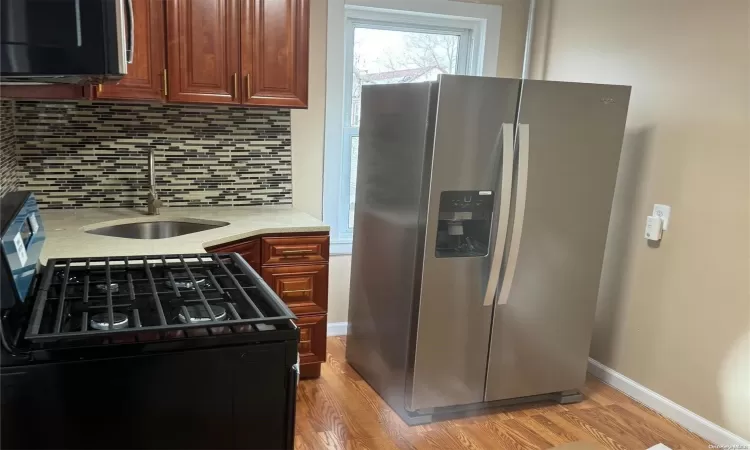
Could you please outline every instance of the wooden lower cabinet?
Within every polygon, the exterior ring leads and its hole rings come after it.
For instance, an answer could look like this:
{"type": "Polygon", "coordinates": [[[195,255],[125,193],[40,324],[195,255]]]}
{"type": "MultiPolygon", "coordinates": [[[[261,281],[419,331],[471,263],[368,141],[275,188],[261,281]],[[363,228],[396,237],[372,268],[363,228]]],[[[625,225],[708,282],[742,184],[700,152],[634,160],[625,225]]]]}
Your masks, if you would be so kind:
{"type": "Polygon", "coordinates": [[[321,364],[326,361],[326,340],[327,330],[329,238],[327,234],[319,233],[309,235],[293,234],[256,237],[215,247],[207,248],[209,252],[222,253],[235,252],[241,255],[262,277],[298,318],[295,322],[300,330],[299,352],[300,356],[300,374],[302,378],[314,378],[320,375],[321,364]]]}
{"type": "Polygon", "coordinates": [[[261,273],[263,278],[266,282],[290,308],[295,315],[325,314],[327,310],[328,296],[328,266],[321,264],[310,264],[312,265],[263,267],[261,273]]]}
{"type": "Polygon", "coordinates": [[[260,247],[260,239],[254,239],[244,242],[232,244],[211,250],[218,253],[237,253],[245,259],[254,270],[260,274],[261,272],[260,247]]]}
{"type": "Polygon", "coordinates": [[[320,375],[320,364],[326,361],[326,345],[327,323],[327,315],[323,314],[322,315],[304,316],[299,317],[296,323],[300,331],[300,338],[299,349],[301,373],[301,377],[315,377],[320,375]]]}

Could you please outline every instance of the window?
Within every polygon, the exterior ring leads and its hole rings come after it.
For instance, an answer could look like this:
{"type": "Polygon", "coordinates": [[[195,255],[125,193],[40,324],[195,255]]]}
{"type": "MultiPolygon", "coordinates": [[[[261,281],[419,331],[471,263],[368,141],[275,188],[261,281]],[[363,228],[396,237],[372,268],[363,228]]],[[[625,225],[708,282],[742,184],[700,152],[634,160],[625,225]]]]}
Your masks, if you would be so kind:
{"type": "Polygon", "coordinates": [[[330,0],[329,5],[328,67],[326,111],[326,134],[324,194],[324,220],[332,227],[332,252],[337,253],[350,253],[353,234],[362,86],[370,84],[408,83],[436,80],[439,74],[484,74],[494,76],[499,34],[499,6],[465,4],[438,0],[426,2],[411,0],[392,2],[385,0],[353,0],[344,5],[344,0],[330,0]],[[399,9],[372,8],[369,3],[386,4],[399,9]],[[491,34],[495,45],[488,45],[487,38],[491,34]],[[490,34],[488,24],[490,19],[495,21],[490,34]],[[428,6],[432,12],[419,11],[428,6]],[[403,9],[412,5],[411,11],[403,9]]]}

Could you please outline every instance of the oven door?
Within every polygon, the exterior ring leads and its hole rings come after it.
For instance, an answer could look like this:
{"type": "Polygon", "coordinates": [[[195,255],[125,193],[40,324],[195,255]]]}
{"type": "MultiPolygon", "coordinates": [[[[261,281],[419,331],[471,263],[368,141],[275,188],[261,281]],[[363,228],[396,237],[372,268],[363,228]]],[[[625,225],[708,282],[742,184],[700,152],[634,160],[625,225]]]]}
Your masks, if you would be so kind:
{"type": "Polygon", "coordinates": [[[293,449],[294,431],[295,381],[288,352],[296,350],[296,341],[287,341],[104,359],[35,365],[5,369],[0,376],[0,386],[2,390],[0,418],[0,447],[5,448],[56,448],[60,449],[105,448],[217,449],[224,448],[249,449],[293,449]]]}
{"type": "Polygon", "coordinates": [[[126,74],[128,60],[132,54],[132,13],[131,0],[0,0],[0,79],[3,83],[14,82],[62,82],[77,83],[107,79],[118,79],[126,74]]]}

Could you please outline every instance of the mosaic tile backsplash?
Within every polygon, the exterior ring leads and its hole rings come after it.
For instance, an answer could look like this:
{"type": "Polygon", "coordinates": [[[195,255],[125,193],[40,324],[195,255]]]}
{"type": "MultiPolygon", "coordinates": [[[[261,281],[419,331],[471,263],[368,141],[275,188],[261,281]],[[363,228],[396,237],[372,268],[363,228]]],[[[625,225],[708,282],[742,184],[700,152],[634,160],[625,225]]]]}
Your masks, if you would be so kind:
{"type": "Polygon", "coordinates": [[[12,101],[0,101],[0,197],[8,192],[15,191],[17,187],[18,183],[15,148],[15,143],[12,101]]]}
{"type": "Polygon", "coordinates": [[[35,192],[41,205],[48,208],[113,207],[145,206],[148,190],[148,150],[154,148],[156,157],[156,177],[158,194],[166,206],[253,205],[292,204],[291,165],[291,135],[290,112],[286,110],[215,106],[94,103],[90,102],[57,102],[15,101],[15,144],[19,187],[35,192]]]}

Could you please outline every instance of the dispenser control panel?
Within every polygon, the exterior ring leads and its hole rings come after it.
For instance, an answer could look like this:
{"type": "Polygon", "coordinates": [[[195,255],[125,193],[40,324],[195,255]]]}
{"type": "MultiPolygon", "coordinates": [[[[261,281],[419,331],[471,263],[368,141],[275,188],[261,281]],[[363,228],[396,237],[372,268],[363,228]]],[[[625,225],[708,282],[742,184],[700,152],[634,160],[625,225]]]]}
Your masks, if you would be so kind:
{"type": "MultiPolygon", "coordinates": [[[[440,211],[441,219],[446,215],[455,216],[455,213],[465,213],[463,220],[471,220],[490,219],[493,211],[495,197],[493,191],[445,191],[441,193],[440,204],[440,211]]],[[[445,217],[449,220],[451,218],[445,217]]]]}
{"type": "Polygon", "coordinates": [[[490,235],[492,224],[493,211],[495,204],[495,195],[493,191],[441,191],[435,256],[439,258],[474,257],[483,257],[488,254],[490,235]]]}

